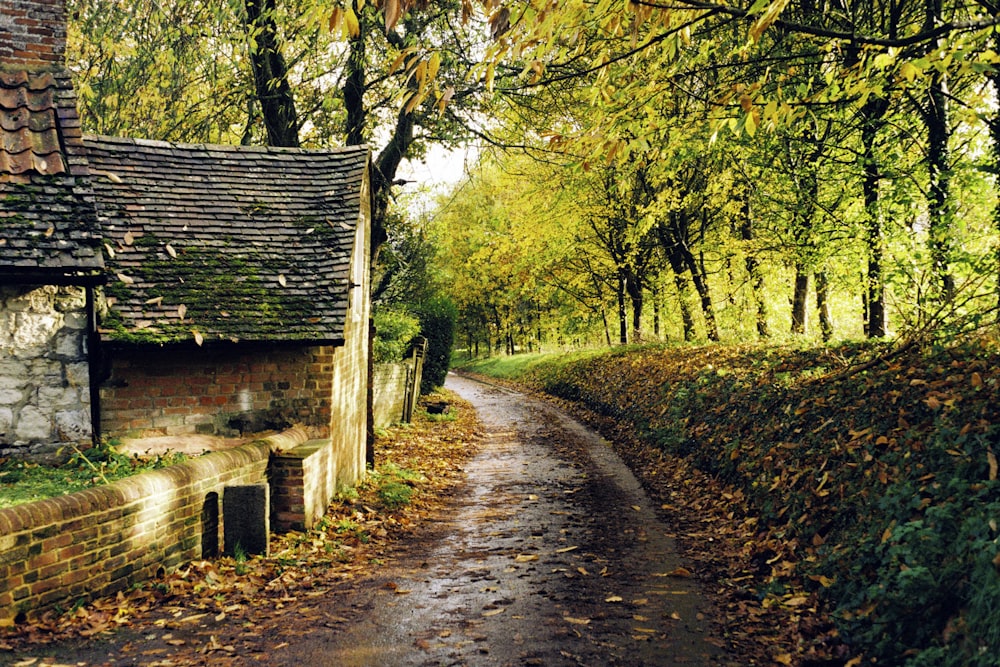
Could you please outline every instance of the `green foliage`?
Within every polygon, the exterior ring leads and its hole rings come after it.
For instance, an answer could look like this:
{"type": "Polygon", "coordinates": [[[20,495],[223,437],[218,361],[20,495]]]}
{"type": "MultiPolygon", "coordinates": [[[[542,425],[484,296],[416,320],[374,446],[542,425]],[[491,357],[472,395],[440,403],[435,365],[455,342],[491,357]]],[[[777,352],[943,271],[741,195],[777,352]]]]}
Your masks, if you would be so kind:
{"type": "Polygon", "coordinates": [[[424,360],[420,389],[422,394],[426,394],[443,385],[450,365],[457,315],[457,307],[448,297],[439,296],[428,300],[416,308],[421,328],[421,335],[427,339],[427,351],[424,360]]]}
{"type": "Polygon", "coordinates": [[[388,464],[373,472],[365,483],[375,487],[376,493],[380,503],[388,510],[396,510],[410,503],[416,491],[415,486],[425,479],[421,474],[394,464],[388,464]]]}
{"type": "Polygon", "coordinates": [[[420,319],[400,309],[376,308],[373,317],[376,333],[373,349],[374,363],[392,363],[402,361],[409,350],[413,340],[420,332],[420,319]]]}
{"type": "Polygon", "coordinates": [[[149,457],[129,456],[118,452],[113,442],[104,442],[98,446],[84,450],[75,448],[65,464],[61,465],[42,464],[18,459],[0,459],[0,507],[7,507],[66,494],[107,483],[146,471],[157,469],[185,461],[186,455],[170,452],[149,457]]]}

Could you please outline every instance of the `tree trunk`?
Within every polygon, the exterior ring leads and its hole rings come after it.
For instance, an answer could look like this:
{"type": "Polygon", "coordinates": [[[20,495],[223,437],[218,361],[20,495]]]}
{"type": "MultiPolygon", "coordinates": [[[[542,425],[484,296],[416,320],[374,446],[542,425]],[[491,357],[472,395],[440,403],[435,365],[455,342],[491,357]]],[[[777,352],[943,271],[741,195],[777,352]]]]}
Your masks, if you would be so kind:
{"type": "Polygon", "coordinates": [[[795,276],[792,303],[791,326],[791,333],[799,335],[803,335],[807,333],[808,327],[807,314],[807,299],[810,276],[804,265],[797,263],[795,267],[795,276]]]}
{"type": "Polygon", "coordinates": [[[274,18],[276,0],[245,0],[246,18],[245,27],[255,47],[250,50],[250,59],[253,72],[256,95],[261,106],[263,120],[268,136],[268,145],[283,147],[296,147],[300,146],[298,134],[298,118],[293,95],[288,79],[288,69],[277,40],[277,28],[274,18]]]}
{"type": "Polygon", "coordinates": [[[881,178],[878,162],[875,153],[875,145],[882,118],[888,107],[888,103],[884,99],[871,98],[862,108],[862,139],[863,157],[862,162],[863,172],[862,183],[863,199],[867,221],[868,264],[867,277],[867,335],[872,338],[880,338],[886,336],[888,328],[883,269],[884,243],[879,194],[879,185],[881,178]]]}
{"type": "Polygon", "coordinates": [[[347,145],[361,145],[365,143],[365,129],[367,117],[364,96],[366,88],[366,72],[365,67],[366,49],[365,34],[363,32],[350,40],[346,74],[342,91],[346,116],[345,137],[347,145]]]}
{"type": "Polygon", "coordinates": [[[818,271],[816,274],[816,297],[819,320],[822,338],[824,342],[828,342],[832,339],[834,331],[829,302],[829,281],[825,271],[818,271]]]}
{"type": "Polygon", "coordinates": [[[618,316],[619,322],[619,344],[624,345],[628,344],[628,323],[626,301],[627,296],[626,292],[625,279],[620,274],[618,278],[617,293],[618,316]]]}
{"type": "Polygon", "coordinates": [[[929,92],[930,106],[926,119],[928,134],[928,151],[927,155],[929,182],[928,196],[929,242],[933,271],[940,290],[940,302],[949,302],[955,297],[955,280],[950,268],[951,240],[950,183],[948,110],[948,94],[945,75],[936,71],[932,77],[931,87],[929,92]]]}
{"type": "MultiPolygon", "coordinates": [[[[952,219],[950,208],[949,94],[946,73],[932,67],[930,74],[928,105],[924,118],[928,134],[928,150],[927,157],[929,184],[928,193],[929,242],[933,271],[940,288],[940,302],[945,303],[953,300],[955,293],[955,280],[950,268],[952,219]]],[[[933,28],[940,24],[942,17],[942,0],[926,0],[926,27],[933,28]]]]}
{"type": "Polygon", "coordinates": [[[687,343],[695,339],[695,325],[693,316],[690,305],[687,298],[688,288],[688,282],[685,276],[685,268],[679,254],[675,251],[667,252],[667,257],[674,275],[674,282],[678,297],[679,308],[681,314],[684,339],[687,343]]]}
{"type": "Polygon", "coordinates": [[[748,247],[754,239],[753,219],[748,196],[744,196],[742,210],[742,222],[740,228],[741,238],[744,242],[745,268],[750,280],[752,296],[756,311],[754,314],[758,336],[765,339],[769,337],[768,316],[768,309],[764,294],[764,275],[759,262],[752,250],[748,247]]]}
{"type": "MultiPolygon", "coordinates": [[[[988,120],[988,124],[992,141],[992,149],[991,161],[994,174],[1000,175],[1000,111],[994,111],[988,120]]],[[[1000,193],[996,193],[992,214],[992,218],[995,232],[1000,236],[1000,193]]],[[[988,77],[994,88],[994,93],[1000,95],[1000,73],[994,73],[988,77]]],[[[1000,272],[998,272],[996,285],[997,309],[997,321],[1000,322],[1000,272]]],[[[993,50],[1000,49],[1000,32],[994,31],[993,36],[993,50]]],[[[997,244],[996,257],[997,266],[1000,267],[1000,244],[997,244]]]]}
{"type": "Polygon", "coordinates": [[[632,319],[631,323],[633,335],[632,342],[637,343],[641,342],[641,319],[644,302],[644,291],[640,282],[633,274],[627,273],[625,281],[625,288],[631,303],[632,319]]]}
{"type": "Polygon", "coordinates": [[[653,306],[653,331],[656,340],[661,340],[661,315],[659,277],[654,282],[652,290],[653,306]]]}
{"type": "Polygon", "coordinates": [[[679,246],[680,254],[690,274],[698,296],[705,323],[707,337],[710,341],[718,342],[720,338],[716,321],[711,297],[706,277],[694,256],[686,246],[679,246]]]}

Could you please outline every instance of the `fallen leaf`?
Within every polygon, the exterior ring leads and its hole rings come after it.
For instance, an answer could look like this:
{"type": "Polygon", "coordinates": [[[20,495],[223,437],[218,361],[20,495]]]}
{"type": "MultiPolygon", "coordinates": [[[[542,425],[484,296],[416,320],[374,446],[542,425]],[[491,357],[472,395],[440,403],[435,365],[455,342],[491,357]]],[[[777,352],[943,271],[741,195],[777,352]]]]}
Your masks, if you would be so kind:
{"type": "Polygon", "coordinates": [[[569,623],[577,625],[588,625],[591,621],[591,619],[575,618],[574,617],[564,616],[563,620],[569,623]]]}
{"type": "Polygon", "coordinates": [[[134,241],[134,236],[131,231],[127,231],[124,235],[123,239],[125,244],[129,246],[133,245],[134,241]]]}
{"type": "Polygon", "coordinates": [[[279,274],[277,278],[277,282],[278,282],[280,286],[285,287],[287,286],[287,281],[284,275],[283,274],[279,274]]]}
{"type": "Polygon", "coordinates": [[[615,603],[622,602],[623,598],[617,595],[613,595],[606,598],[605,597],[605,602],[608,603],[615,603]]]}
{"type": "Polygon", "coordinates": [[[122,273],[118,273],[117,276],[120,281],[125,284],[128,285],[134,284],[134,279],[127,275],[122,273]]]}
{"type": "Polygon", "coordinates": [[[186,314],[186,304],[180,304],[177,309],[177,314],[179,319],[183,321],[186,314]]]}
{"type": "Polygon", "coordinates": [[[555,553],[560,554],[570,552],[579,549],[579,547],[577,546],[570,546],[568,547],[564,547],[556,550],[555,553]]]}
{"type": "Polygon", "coordinates": [[[693,577],[693,573],[687,569],[683,567],[678,567],[666,573],[657,573],[652,576],[659,577],[668,577],[689,578],[693,577]]]}
{"type": "Polygon", "coordinates": [[[997,457],[992,450],[987,450],[987,457],[989,468],[989,481],[995,481],[998,477],[998,461],[997,457]]]}
{"type": "Polygon", "coordinates": [[[515,562],[528,562],[537,561],[540,557],[536,554],[518,554],[515,558],[515,562]]]}
{"type": "Polygon", "coordinates": [[[165,245],[165,249],[168,254],[171,258],[175,258],[177,257],[177,253],[173,247],[169,243],[165,245]]]}
{"type": "Polygon", "coordinates": [[[484,617],[490,617],[498,615],[503,613],[507,610],[504,608],[492,609],[494,610],[484,611],[481,615],[484,617]]]}

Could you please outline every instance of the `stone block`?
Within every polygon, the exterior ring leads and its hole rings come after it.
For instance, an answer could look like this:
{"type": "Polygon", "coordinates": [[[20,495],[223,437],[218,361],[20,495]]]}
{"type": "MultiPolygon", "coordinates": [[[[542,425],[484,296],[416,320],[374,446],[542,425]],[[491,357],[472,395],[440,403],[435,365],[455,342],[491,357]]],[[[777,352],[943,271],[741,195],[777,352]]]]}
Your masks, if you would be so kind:
{"type": "Polygon", "coordinates": [[[0,442],[5,442],[12,430],[13,422],[13,411],[9,408],[0,407],[0,442]]]}
{"type": "Polygon", "coordinates": [[[60,312],[82,311],[86,305],[86,293],[84,288],[68,286],[58,288],[57,293],[52,296],[52,301],[55,309],[60,312]]]}
{"type": "Polygon", "coordinates": [[[28,366],[21,360],[2,354],[0,357],[0,382],[4,382],[2,386],[23,387],[28,374],[28,366]]]}
{"type": "Polygon", "coordinates": [[[49,347],[50,343],[59,329],[61,322],[61,318],[55,315],[46,313],[19,313],[15,322],[12,339],[12,345],[23,353],[32,350],[40,351],[49,347]]]}
{"type": "Polygon", "coordinates": [[[0,405],[15,405],[21,402],[23,398],[23,392],[16,389],[4,389],[0,388],[0,405]]]}
{"type": "Polygon", "coordinates": [[[65,330],[56,336],[55,341],[55,350],[57,354],[63,357],[71,359],[82,359],[84,338],[79,331],[65,330]]]}
{"type": "Polygon", "coordinates": [[[90,414],[88,410],[72,410],[70,411],[63,411],[55,413],[55,423],[58,435],[58,439],[62,442],[82,442],[90,439],[92,435],[92,430],[90,414]]]}
{"type": "Polygon", "coordinates": [[[70,385],[76,387],[89,387],[89,364],[84,362],[78,363],[69,363],[65,365],[66,374],[66,378],[70,385]]]}
{"type": "Polygon", "coordinates": [[[267,484],[225,486],[223,496],[223,518],[224,550],[227,555],[235,555],[238,550],[246,554],[258,554],[267,555],[269,551],[269,488],[267,484]]]}
{"type": "Polygon", "coordinates": [[[18,415],[15,434],[19,441],[31,442],[44,441],[50,438],[52,427],[51,418],[36,407],[30,405],[23,408],[18,415]]]}
{"type": "Polygon", "coordinates": [[[27,383],[27,378],[23,376],[7,376],[0,373],[0,390],[17,389],[21,389],[25,387],[27,383]]]}
{"type": "Polygon", "coordinates": [[[65,314],[64,321],[64,325],[67,329],[78,330],[86,330],[88,325],[88,320],[85,312],[71,312],[65,314]]]}

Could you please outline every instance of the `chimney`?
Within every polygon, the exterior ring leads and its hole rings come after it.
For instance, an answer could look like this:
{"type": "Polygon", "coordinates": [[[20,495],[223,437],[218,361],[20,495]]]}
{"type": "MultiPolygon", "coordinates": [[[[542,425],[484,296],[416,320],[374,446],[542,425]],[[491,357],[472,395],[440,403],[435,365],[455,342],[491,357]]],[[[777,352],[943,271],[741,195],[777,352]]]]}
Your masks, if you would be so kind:
{"type": "Polygon", "coordinates": [[[64,61],[66,31],[65,0],[0,0],[0,70],[7,69],[37,70],[62,68],[64,61]]]}

